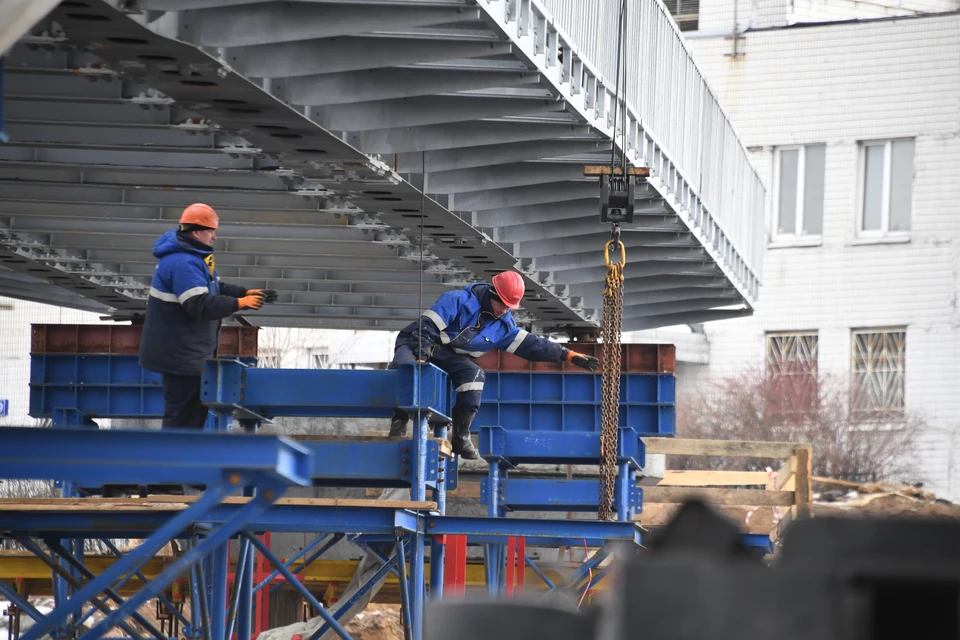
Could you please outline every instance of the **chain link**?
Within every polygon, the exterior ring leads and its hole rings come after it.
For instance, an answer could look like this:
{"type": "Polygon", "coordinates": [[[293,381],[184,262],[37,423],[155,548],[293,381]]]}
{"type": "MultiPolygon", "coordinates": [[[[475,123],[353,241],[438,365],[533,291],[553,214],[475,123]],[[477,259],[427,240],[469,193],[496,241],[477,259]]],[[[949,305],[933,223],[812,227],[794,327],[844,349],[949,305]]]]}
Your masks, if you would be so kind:
{"type": "Polygon", "coordinates": [[[598,520],[611,520],[617,472],[616,458],[619,423],[623,289],[625,258],[625,248],[619,239],[619,225],[615,225],[611,240],[605,247],[605,261],[608,269],[603,293],[604,307],[602,326],[603,355],[602,368],[601,440],[600,489],[598,512],[598,520]],[[610,260],[610,249],[620,250],[621,260],[615,263],[610,260]]]}

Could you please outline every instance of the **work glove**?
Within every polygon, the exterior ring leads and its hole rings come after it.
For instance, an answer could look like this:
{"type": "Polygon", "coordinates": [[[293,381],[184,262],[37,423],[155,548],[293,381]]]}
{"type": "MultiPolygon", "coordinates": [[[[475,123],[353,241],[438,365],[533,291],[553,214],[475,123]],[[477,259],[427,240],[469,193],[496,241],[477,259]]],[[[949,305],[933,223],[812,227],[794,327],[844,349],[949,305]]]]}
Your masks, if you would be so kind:
{"type": "Polygon", "coordinates": [[[567,351],[567,360],[576,366],[589,371],[592,372],[596,371],[599,366],[599,361],[596,357],[584,355],[573,351],[567,351]]]}
{"type": "Polygon", "coordinates": [[[421,345],[415,344],[411,345],[411,350],[418,362],[426,362],[432,356],[435,346],[432,342],[423,342],[421,345]]]}
{"type": "Polygon", "coordinates": [[[249,290],[247,295],[238,299],[238,309],[241,310],[250,309],[255,310],[260,309],[264,302],[264,298],[262,293],[254,293],[249,290]]]}
{"type": "Polygon", "coordinates": [[[247,295],[262,295],[264,302],[269,304],[278,301],[278,294],[277,290],[271,289],[251,289],[247,291],[247,295]]]}

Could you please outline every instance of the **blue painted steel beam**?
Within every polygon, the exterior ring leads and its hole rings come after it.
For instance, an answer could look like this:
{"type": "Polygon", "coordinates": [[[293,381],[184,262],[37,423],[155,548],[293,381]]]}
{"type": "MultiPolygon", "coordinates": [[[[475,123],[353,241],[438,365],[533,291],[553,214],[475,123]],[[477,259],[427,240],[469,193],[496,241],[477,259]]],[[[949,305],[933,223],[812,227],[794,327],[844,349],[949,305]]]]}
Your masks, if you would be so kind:
{"type": "MultiPolygon", "coordinates": [[[[409,487],[417,472],[413,440],[398,442],[321,442],[308,444],[314,448],[314,486],[332,486],[409,487]]],[[[425,456],[424,479],[428,487],[436,487],[440,454],[438,441],[424,439],[425,456]]]]}
{"type": "MultiPolygon", "coordinates": [[[[508,430],[498,426],[479,427],[479,453],[489,461],[504,461],[513,466],[521,464],[578,464],[589,460],[595,462],[601,458],[599,432],[570,431],[566,432],[546,430],[540,431],[508,430]]],[[[618,441],[618,462],[628,463],[634,468],[642,468],[645,463],[645,449],[640,433],[630,427],[620,427],[618,441]]]]}
{"type": "Polygon", "coordinates": [[[264,417],[278,416],[389,417],[396,407],[429,414],[431,422],[449,422],[448,397],[448,383],[446,374],[433,365],[402,365],[394,370],[313,370],[252,368],[236,360],[208,360],[204,363],[202,401],[212,408],[239,409],[264,417]]]}
{"type": "Polygon", "coordinates": [[[12,588],[0,580],[0,594],[13,604],[21,611],[26,614],[35,621],[40,620],[44,615],[12,588]]]}
{"type": "Polygon", "coordinates": [[[499,518],[436,516],[429,515],[425,518],[428,535],[511,536],[531,538],[559,538],[613,540],[622,540],[640,543],[640,530],[634,523],[587,520],[554,520],[515,518],[499,518]]]}
{"type": "Polygon", "coordinates": [[[0,475],[12,479],[34,479],[71,478],[89,486],[108,484],[215,484],[222,480],[225,470],[234,469],[265,474],[287,484],[310,486],[313,467],[313,451],[299,443],[280,437],[248,435],[232,435],[166,430],[115,430],[0,428],[0,475]]]}
{"type": "MultiPolygon", "coordinates": [[[[384,562],[374,575],[351,595],[347,601],[341,603],[336,612],[332,614],[334,619],[339,622],[346,613],[358,602],[379,582],[385,578],[387,574],[394,570],[398,563],[399,555],[395,555],[386,562],[384,562]]],[[[311,635],[309,640],[318,640],[331,628],[329,624],[325,624],[311,635]]]]}
{"type": "MultiPolygon", "coordinates": [[[[326,541],[320,549],[313,553],[302,563],[297,568],[291,570],[295,574],[299,573],[343,538],[343,534],[334,534],[330,536],[318,536],[304,547],[301,551],[284,563],[287,568],[291,567],[295,564],[304,556],[309,553],[320,543],[326,541]]],[[[253,593],[255,594],[272,582],[280,574],[279,570],[275,570],[253,588],[253,593]]],[[[282,584],[272,587],[270,593],[274,593],[282,584]]]]}
{"type": "MultiPolygon", "coordinates": [[[[600,486],[598,479],[577,479],[509,478],[500,480],[497,499],[502,508],[517,510],[548,511],[580,511],[585,512],[596,511],[600,486]]],[[[638,508],[642,502],[642,489],[634,485],[626,487],[630,492],[626,501],[629,507],[638,508]]],[[[486,501],[490,490],[488,478],[482,478],[481,483],[480,501],[486,501]]],[[[614,510],[618,509],[619,495],[614,499],[614,510]]]]}
{"type": "Polygon", "coordinates": [[[244,534],[245,539],[255,546],[262,555],[277,568],[296,591],[311,605],[334,631],[344,640],[351,640],[351,636],[344,630],[338,622],[312,594],[284,565],[255,535],[244,534]]]}
{"type": "MultiPolygon", "coordinates": [[[[422,517],[413,512],[381,507],[321,507],[302,505],[274,505],[268,510],[243,526],[241,530],[255,533],[270,532],[308,532],[380,533],[390,534],[396,531],[423,531],[422,517]]],[[[89,537],[92,532],[98,537],[119,538],[140,538],[164,525],[171,517],[171,512],[161,511],[159,505],[155,504],[141,512],[116,511],[112,512],[75,510],[60,512],[0,512],[0,532],[7,532],[11,535],[36,535],[54,533],[62,537],[89,537]]],[[[221,524],[229,520],[243,508],[244,504],[221,504],[211,508],[201,517],[204,523],[221,524]]],[[[188,537],[191,519],[169,537],[188,537]]]]}
{"type": "Polygon", "coordinates": [[[745,546],[763,549],[768,553],[775,553],[774,544],[771,540],[769,535],[763,534],[745,534],[741,537],[741,541],[745,546]]]}

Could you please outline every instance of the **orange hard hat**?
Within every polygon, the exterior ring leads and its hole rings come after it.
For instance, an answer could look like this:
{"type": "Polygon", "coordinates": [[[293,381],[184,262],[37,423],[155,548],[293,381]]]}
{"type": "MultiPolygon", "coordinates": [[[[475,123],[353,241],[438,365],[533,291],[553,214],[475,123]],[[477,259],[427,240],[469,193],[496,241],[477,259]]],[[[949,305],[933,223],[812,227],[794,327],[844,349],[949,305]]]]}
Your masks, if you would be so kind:
{"type": "Polygon", "coordinates": [[[218,218],[216,213],[213,208],[208,205],[200,203],[196,203],[190,205],[184,209],[179,221],[182,230],[183,225],[195,225],[211,229],[218,229],[218,218]]]}
{"type": "Polygon", "coordinates": [[[492,283],[497,295],[506,306],[511,309],[518,309],[525,291],[525,286],[522,277],[517,273],[513,271],[506,271],[498,274],[492,278],[492,283]]]}

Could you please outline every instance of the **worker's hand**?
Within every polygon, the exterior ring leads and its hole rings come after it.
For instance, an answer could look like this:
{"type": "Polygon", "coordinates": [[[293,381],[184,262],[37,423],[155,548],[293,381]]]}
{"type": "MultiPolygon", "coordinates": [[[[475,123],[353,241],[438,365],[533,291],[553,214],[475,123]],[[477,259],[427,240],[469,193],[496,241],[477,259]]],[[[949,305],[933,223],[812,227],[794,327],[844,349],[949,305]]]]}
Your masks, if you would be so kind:
{"type": "Polygon", "coordinates": [[[264,302],[264,298],[262,293],[255,293],[248,291],[247,295],[238,299],[238,309],[241,310],[250,309],[255,310],[260,309],[264,302]]]}
{"type": "Polygon", "coordinates": [[[415,358],[419,361],[424,362],[428,360],[432,355],[435,346],[431,343],[425,343],[421,345],[414,345],[410,348],[415,358]]]}
{"type": "Polygon", "coordinates": [[[568,354],[568,360],[574,365],[589,371],[592,372],[596,371],[599,366],[599,360],[595,357],[581,354],[571,351],[568,354]]]}
{"type": "Polygon", "coordinates": [[[271,289],[251,289],[247,291],[247,295],[262,295],[264,302],[268,304],[276,302],[278,298],[278,294],[277,290],[271,289]]]}

